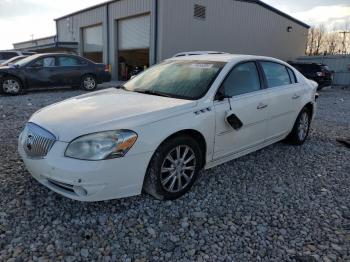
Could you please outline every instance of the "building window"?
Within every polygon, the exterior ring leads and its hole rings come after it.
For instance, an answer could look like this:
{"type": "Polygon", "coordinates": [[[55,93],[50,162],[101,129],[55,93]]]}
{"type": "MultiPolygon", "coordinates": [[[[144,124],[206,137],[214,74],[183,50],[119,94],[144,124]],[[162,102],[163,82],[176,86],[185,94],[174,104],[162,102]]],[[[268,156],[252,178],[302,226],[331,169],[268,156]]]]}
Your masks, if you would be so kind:
{"type": "Polygon", "coordinates": [[[102,29],[102,25],[98,25],[100,26],[95,26],[91,27],[83,28],[82,33],[83,31],[83,56],[95,62],[99,63],[103,62],[103,44],[102,29]]]}
{"type": "Polygon", "coordinates": [[[194,17],[200,19],[204,20],[206,17],[206,7],[201,5],[195,4],[194,7],[194,17]]]}

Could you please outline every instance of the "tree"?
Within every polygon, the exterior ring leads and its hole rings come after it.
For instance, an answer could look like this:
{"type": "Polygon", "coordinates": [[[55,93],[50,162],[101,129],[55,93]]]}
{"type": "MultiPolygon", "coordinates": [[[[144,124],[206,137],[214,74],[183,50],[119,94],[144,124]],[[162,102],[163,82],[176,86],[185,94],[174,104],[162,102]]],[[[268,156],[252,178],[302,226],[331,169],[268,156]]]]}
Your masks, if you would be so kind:
{"type": "Polygon", "coordinates": [[[313,54],[314,47],[315,35],[315,29],[316,31],[315,27],[311,27],[309,30],[308,37],[307,47],[306,54],[310,56],[313,54]]]}
{"type": "Polygon", "coordinates": [[[316,27],[315,40],[315,46],[314,55],[319,55],[324,52],[321,52],[321,48],[323,44],[325,36],[326,30],[325,31],[325,27],[322,23],[317,29],[316,27]]]}

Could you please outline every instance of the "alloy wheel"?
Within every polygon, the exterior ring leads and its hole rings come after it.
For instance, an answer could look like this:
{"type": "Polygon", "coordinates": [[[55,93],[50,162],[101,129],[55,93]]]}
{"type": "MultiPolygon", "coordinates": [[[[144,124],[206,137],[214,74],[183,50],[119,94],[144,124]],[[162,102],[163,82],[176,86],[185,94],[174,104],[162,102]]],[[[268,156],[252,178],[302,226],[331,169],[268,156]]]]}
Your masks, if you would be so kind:
{"type": "Polygon", "coordinates": [[[92,77],[88,77],[84,78],[84,83],[83,81],[84,87],[87,90],[91,90],[95,88],[96,84],[96,82],[94,78],[92,77]]]}
{"type": "Polygon", "coordinates": [[[191,182],[195,173],[197,161],[196,156],[194,152],[189,146],[185,145],[180,145],[175,148],[169,152],[164,161],[161,168],[161,183],[163,188],[167,191],[171,193],[176,193],[181,191],[187,187],[191,182]]]}
{"type": "Polygon", "coordinates": [[[17,94],[20,90],[20,85],[18,81],[14,79],[8,79],[4,81],[2,85],[3,86],[3,90],[5,93],[12,94],[17,94]]]}
{"type": "Polygon", "coordinates": [[[309,129],[309,116],[307,112],[303,112],[301,116],[300,117],[298,129],[298,136],[301,141],[305,140],[306,137],[309,129]]]}

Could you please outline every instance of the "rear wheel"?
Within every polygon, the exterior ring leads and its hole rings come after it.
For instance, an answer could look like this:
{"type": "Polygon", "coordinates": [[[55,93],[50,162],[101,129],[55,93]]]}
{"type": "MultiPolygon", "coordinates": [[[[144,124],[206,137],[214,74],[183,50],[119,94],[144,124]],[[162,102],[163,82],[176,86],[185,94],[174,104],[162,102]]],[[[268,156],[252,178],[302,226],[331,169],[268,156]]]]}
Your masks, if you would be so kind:
{"type": "Polygon", "coordinates": [[[171,200],[179,198],[187,192],[192,186],[198,176],[202,161],[202,153],[198,144],[195,140],[188,136],[179,136],[167,141],[160,146],[155,153],[149,165],[144,184],[144,190],[158,199],[163,200],[171,200]]]}
{"type": "Polygon", "coordinates": [[[12,77],[5,77],[1,82],[1,89],[3,93],[11,95],[17,95],[21,93],[22,91],[22,85],[18,78],[12,77]]]}
{"type": "Polygon", "coordinates": [[[288,137],[288,141],[295,145],[302,145],[306,140],[309,133],[311,122],[311,113],[309,109],[305,107],[300,113],[295,123],[292,131],[288,137]]]}
{"type": "Polygon", "coordinates": [[[96,76],[90,75],[85,75],[84,77],[83,75],[81,82],[81,86],[84,90],[88,91],[92,91],[96,89],[97,87],[97,81],[95,77],[96,76]]]}

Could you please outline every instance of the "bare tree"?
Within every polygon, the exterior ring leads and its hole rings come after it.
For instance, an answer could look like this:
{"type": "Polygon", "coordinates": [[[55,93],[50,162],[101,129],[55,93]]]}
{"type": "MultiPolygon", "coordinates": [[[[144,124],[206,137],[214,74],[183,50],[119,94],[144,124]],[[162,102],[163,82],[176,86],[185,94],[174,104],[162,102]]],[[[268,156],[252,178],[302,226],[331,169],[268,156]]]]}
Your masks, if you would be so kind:
{"type": "Polygon", "coordinates": [[[322,23],[317,29],[316,27],[315,38],[315,49],[313,55],[318,55],[322,53],[321,50],[321,48],[323,44],[326,32],[325,27],[322,23]]]}
{"type": "Polygon", "coordinates": [[[316,31],[315,27],[311,27],[309,30],[308,37],[307,47],[306,54],[310,56],[313,54],[315,38],[315,31],[316,31]]]}

